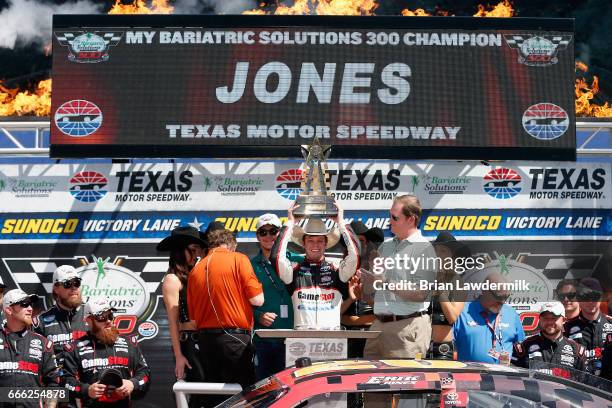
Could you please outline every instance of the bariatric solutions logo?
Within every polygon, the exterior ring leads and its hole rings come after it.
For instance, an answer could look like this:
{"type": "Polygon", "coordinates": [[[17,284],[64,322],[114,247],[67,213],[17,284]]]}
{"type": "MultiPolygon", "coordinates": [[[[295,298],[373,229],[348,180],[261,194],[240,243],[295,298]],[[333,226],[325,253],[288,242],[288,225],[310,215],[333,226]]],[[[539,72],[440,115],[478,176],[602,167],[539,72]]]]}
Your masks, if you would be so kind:
{"type": "Polygon", "coordinates": [[[527,108],[522,117],[522,122],[524,130],[531,136],[539,140],[545,141],[557,139],[565,133],[569,126],[569,117],[566,111],[557,105],[550,103],[538,103],[527,108]]]}
{"type": "Polygon", "coordinates": [[[103,174],[93,171],[83,171],[75,174],[70,180],[71,185],[70,190],[71,195],[76,199],[83,202],[94,202],[99,200],[107,194],[107,190],[103,189],[107,184],[108,180],[103,174]]]}
{"type": "Polygon", "coordinates": [[[110,47],[118,44],[124,32],[56,32],[55,35],[59,43],[69,49],[68,60],[78,63],[97,63],[107,61],[109,57],[108,51],[110,47]]]}
{"type": "Polygon", "coordinates": [[[83,137],[88,136],[94,133],[101,127],[103,119],[102,112],[98,106],[91,102],[79,99],[80,100],[73,100],[63,103],[56,111],[54,117],[54,121],[58,129],[63,133],[72,137],[83,137]]]}
{"type": "Polygon", "coordinates": [[[521,177],[518,173],[511,169],[502,167],[493,169],[486,174],[483,179],[484,183],[483,187],[484,191],[494,198],[499,199],[507,199],[516,196],[521,190],[521,177]]]}

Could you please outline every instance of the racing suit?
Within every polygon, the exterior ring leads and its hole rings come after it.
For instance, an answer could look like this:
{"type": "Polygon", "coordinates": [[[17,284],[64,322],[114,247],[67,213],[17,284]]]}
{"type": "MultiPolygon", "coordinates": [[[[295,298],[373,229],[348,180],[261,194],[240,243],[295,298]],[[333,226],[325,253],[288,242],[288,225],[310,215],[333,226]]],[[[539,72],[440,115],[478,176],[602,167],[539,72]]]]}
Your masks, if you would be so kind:
{"type": "MultiPolygon", "coordinates": [[[[59,387],[59,374],[54,356],[52,342],[40,335],[26,329],[20,332],[8,332],[6,327],[2,327],[0,338],[0,387],[9,387],[15,390],[26,387],[59,387]]],[[[40,407],[39,401],[21,401],[13,403],[3,402],[2,407],[18,408],[40,407]]]]}
{"type": "Polygon", "coordinates": [[[596,320],[590,321],[581,314],[576,317],[567,321],[564,326],[564,335],[585,347],[586,367],[586,371],[593,375],[600,375],[602,367],[602,352],[608,334],[612,333],[612,317],[600,313],[596,320]]]}
{"type": "Polygon", "coordinates": [[[514,345],[512,359],[512,363],[517,366],[525,368],[533,368],[537,369],[542,368],[553,375],[565,378],[577,378],[575,370],[585,371],[585,348],[576,342],[561,335],[560,337],[553,341],[545,337],[540,333],[526,338],[522,343],[518,343],[514,345]]]}
{"type": "Polygon", "coordinates": [[[150,370],[138,346],[136,336],[128,338],[119,336],[113,346],[108,346],[96,340],[90,332],[79,340],[77,340],[64,346],[65,365],[64,370],[66,384],[71,396],[80,399],[85,407],[130,407],[130,397],[135,397],[142,396],[148,388],[150,380],[150,370]],[[130,380],[134,386],[131,396],[123,399],[115,392],[106,394],[95,400],[88,396],[89,385],[98,381],[104,370],[109,368],[117,369],[121,374],[123,379],[130,380]]]}
{"type": "Polygon", "coordinates": [[[288,292],[291,296],[294,310],[294,329],[340,329],[341,307],[343,299],[347,294],[347,283],[359,267],[359,249],[356,238],[344,225],[339,225],[339,229],[347,246],[348,253],[337,266],[324,259],[319,262],[311,262],[306,259],[301,262],[291,262],[286,256],[288,243],[293,232],[294,223],[290,221],[281,230],[279,237],[272,249],[270,259],[281,279],[287,286],[288,292]]]}
{"type": "Polygon", "coordinates": [[[87,324],[85,323],[84,306],[82,305],[71,311],[66,310],[61,308],[56,304],[41,314],[33,320],[33,330],[53,342],[55,352],[58,366],[61,372],[63,365],[63,349],[65,345],[86,335],[88,328],[87,324]]]}
{"type": "Polygon", "coordinates": [[[606,379],[612,381],[612,333],[607,335],[606,345],[603,352],[602,361],[602,371],[601,376],[606,379]]]}

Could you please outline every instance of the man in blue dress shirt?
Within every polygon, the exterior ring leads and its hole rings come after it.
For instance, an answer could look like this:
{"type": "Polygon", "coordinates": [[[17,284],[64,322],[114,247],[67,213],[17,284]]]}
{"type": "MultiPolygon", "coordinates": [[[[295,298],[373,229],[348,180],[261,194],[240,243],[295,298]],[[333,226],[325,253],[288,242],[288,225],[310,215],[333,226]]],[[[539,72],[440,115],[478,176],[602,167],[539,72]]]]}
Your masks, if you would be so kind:
{"type": "MultiPolygon", "coordinates": [[[[519,317],[513,308],[505,303],[510,294],[509,290],[499,289],[483,290],[478,300],[471,302],[463,310],[460,316],[453,326],[453,330],[455,347],[458,353],[458,359],[462,361],[472,361],[488,363],[496,363],[509,364],[509,360],[512,354],[513,344],[521,342],[525,339],[524,331],[519,317]]],[[[497,272],[488,276],[484,281],[492,283],[502,283],[506,280],[497,272]]]]}

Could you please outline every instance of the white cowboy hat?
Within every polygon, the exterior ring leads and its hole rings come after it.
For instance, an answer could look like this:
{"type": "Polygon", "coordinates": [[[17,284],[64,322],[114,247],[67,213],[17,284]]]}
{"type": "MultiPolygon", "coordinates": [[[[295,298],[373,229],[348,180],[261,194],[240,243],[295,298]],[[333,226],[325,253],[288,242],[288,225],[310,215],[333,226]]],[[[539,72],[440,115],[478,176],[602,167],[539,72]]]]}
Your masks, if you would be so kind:
{"type": "Polygon", "coordinates": [[[326,250],[336,245],[340,239],[340,234],[336,226],[329,231],[328,232],[325,223],[321,218],[309,218],[304,228],[297,225],[294,226],[293,233],[291,238],[293,242],[300,246],[303,246],[303,241],[304,235],[319,235],[328,237],[327,238],[326,250]]]}

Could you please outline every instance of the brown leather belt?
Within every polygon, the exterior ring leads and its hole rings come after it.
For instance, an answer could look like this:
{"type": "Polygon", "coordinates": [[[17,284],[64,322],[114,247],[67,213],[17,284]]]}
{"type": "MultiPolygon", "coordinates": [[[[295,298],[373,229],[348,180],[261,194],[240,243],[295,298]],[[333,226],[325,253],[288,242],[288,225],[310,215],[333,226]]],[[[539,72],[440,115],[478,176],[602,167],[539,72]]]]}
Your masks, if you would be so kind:
{"type": "Polygon", "coordinates": [[[424,310],[424,311],[417,312],[407,315],[395,315],[379,314],[375,315],[378,320],[384,323],[389,322],[404,320],[422,316],[428,314],[428,310],[424,310]]]}

